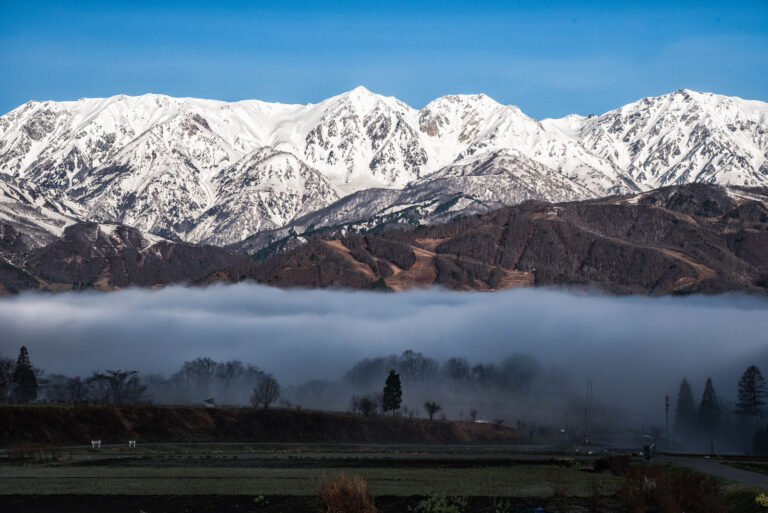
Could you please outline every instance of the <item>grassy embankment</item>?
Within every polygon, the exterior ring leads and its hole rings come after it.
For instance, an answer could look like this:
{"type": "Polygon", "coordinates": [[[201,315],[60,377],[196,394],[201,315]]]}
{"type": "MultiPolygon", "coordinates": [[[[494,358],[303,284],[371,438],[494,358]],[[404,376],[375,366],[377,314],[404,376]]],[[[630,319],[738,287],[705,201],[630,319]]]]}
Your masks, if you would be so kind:
{"type": "Polygon", "coordinates": [[[433,422],[425,420],[383,416],[364,418],[357,415],[288,409],[210,408],[178,406],[30,405],[2,405],[0,409],[0,448],[23,444],[79,445],[98,439],[105,443],[127,443],[128,439],[146,443],[155,442],[275,442],[382,443],[462,443],[513,443],[523,438],[519,432],[508,427],[464,422],[433,422]]]}

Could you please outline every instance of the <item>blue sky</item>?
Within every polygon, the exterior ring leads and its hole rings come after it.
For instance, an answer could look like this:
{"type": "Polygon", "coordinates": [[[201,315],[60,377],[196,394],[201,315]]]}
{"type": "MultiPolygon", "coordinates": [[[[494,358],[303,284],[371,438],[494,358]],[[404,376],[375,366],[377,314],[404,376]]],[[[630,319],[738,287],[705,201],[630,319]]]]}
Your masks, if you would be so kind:
{"type": "Polygon", "coordinates": [[[484,92],[501,102],[515,104],[534,117],[562,116],[568,113],[599,113],[644,96],[659,95],[682,87],[768,101],[768,1],[738,2],[518,2],[422,2],[418,1],[338,2],[167,2],[93,3],[0,0],[0,111],[5,112],[30,99],[64,99],[150,92],[231,100],[250,98],[288,102],[314,102],[362,84],[377,93],[396,96],[417,108],[443,94],[484,92]]]}

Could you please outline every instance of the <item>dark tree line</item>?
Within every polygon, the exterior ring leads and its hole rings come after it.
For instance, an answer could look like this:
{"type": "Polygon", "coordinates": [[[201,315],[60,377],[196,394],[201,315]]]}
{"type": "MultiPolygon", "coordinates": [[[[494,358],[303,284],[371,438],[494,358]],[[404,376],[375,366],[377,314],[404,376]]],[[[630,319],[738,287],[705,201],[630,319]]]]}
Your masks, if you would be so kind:
{"type": "Polygon", "coordinates": [[[207,357],[200,357],[193,360],[184,362],[180,369],[167,379],[157,375],[151,376],[148,381],[149,393],[158,402],[173,404],[198,404],[210,399],[219,404],[247,404],[251,401],[255,387],[271,376],[255,366],[235,360],[219,362],[207,357]]]}
{"type": "Polygon", "coordinates": [[[201,404],[205,402],[225,404],[245,404],[249,402],[267,408],[280,397],[280,386],[275,378],[252,365],[247,365],[235,360],[219,362],[203,357],[183,363],[180,369],[168,378],[158,375],[143,376],[136,370],[113,370],[95,371],[87,377],[52,374],[43,377],[43,372],[33,367],[26,347],[21,347],[17,361],[0,357],[0,401],[24,402],[41,401],[51,402],[119,404],[151,402],[166,404],[201,404]]]}
{"type": "Polygon", "coordinates": [[[471,365],[465,357],[453,357],[441,364],[436,360],[414,351],[408,350],[401,354],[363,360],[354,365],[344,376],[344,382],[351,385],[363,387],[380,383],[391,369],[398,373],[404,383],[430,383],[450,386],[452,389],[479,390],[495,389],[505,391],[527,391],[536,380],[541,378],[543,373],[540,364],[531,356],[522,354],[514,355],[505,359],[499,364],[480,364],[471,365]]]}
{"type": "Polygon", "coordinates": [[[52,374],[46,377],[43,394],[44,400],[51,402],[80,403],[122,404],[147,402],[149,398],[147,394],[147,387],[137,370],[116,370],[108,369],[103,371],[94,371],[87,379],[77,376],[73,377],[57,374],[52,374]]]}
{"type": "Polygon", "coordinates": [[[706,381],[700,402],[696,405],[690,383],[684,378],[681,383],[678,394],[674,417],[675,441],[689,447],[704,442],[716,445],[718,441],[725,441],[729,439],[745,441],[749,444],[743,448],[762,454],[768,454],[768,425],[764,424],[768,411],[768,387],[765,379],[757,366],[752,365],[747,368],[738,381],[736,402],[731,409],[718,395],[710,377],[706,381]]]}

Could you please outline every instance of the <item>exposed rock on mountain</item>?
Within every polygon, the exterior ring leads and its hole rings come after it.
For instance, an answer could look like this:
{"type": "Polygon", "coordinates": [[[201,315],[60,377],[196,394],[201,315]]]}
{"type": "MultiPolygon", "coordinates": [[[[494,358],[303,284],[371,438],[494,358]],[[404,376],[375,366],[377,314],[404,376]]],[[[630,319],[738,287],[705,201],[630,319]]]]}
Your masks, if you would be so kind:
{"type": "Polygon", "coordinates": [[[647,189],[669,185],[696,182],[757,186],[766,184],[768,177],[768,111],[765,103],[685,90],[654,98],[645,98],[598,117],[583,120],[577,132],[579,144],[594,154],[606,159],[622,170],[635,182],[647,189]]]}
{"type": "Polygon", "coordinates": [[[187,235],[187,239],[211,244],[226,245],[234,238],[238,240],[267,229],[275,229],[290,223],[295,218],[318,210],[339,197],[333,187],[321,173],[305,164],[290,153],[280,152],[268,147],[256,150],[231,167],[218,172],[212,179],[216,196],[222,199],[199,216],[193,228],[187,235]]]}
{"type": "Polygon", "coordinates": [[[332,227],[345,230],[367,230],[393,223],[414,225],[444,222],[457,216],[488,212],[495,209],[529,200],[548,201],[574,201],[592,197],[590,191],[538,162],[516,153],[499,151],[456,163],[415,182],[398,191],[390,189],[370,189],[351,194],[328,206],[294,220],[281,228],[259,233],[234,246],[250,254],[255,254],[279,240],[298,235],[308,236],[319,229],[332,227]]]}

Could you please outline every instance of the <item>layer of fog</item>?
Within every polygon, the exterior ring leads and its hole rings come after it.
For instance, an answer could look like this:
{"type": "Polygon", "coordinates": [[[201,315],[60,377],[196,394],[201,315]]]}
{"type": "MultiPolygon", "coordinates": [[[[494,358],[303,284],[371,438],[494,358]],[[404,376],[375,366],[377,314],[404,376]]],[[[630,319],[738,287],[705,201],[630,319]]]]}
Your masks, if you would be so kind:
{"type": "Polygon", "coordinates": [[[727,399],[734,399],[737,379],[747,365],[768,366],[768,299],[736,295],[679,298],[617,297],[543,289],[523,289],[492,293],[461,293],[433,290],[393,294],[318,290],[282,290],[247,284],[201,288],[172,287],[157,291],[135,290],[48,295],[29,293],[0,300],[0,354],[14,358],[21,344],[28,346],[33,363],[49,373],[87,376],[95,369],[136,369],[143,373],[174,374],[183,362],[203,355],[219,361],[238,359],[275,375],[285,387],[315,379],[338,380],[359,360],[414,350],[441,362],[453,356],[466,357],[470,363],[499,363],[506,357],[520,353],[533,356],[552,378],[560,374],[579,395],[587,378],[593,381],[595,401],[622,406],[632,421],[663,423],[664,395],[675,397],[683,375],[692,383],[698,400],[706,377],[712,377],[719,393],[727,399]]]}

